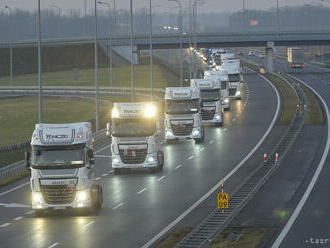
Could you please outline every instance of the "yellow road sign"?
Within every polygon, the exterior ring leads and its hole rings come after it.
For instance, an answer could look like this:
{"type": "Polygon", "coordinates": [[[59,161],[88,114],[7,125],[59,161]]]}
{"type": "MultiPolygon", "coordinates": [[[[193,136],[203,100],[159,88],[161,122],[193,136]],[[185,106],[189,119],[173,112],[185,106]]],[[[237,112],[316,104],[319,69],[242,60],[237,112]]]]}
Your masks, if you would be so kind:
{"type": "Polygon", "coordinates": [[[227,193],[219,193],[218,196],[218,208],[225,209],[227,209],[229,206],[229,194],[227,193]]]}

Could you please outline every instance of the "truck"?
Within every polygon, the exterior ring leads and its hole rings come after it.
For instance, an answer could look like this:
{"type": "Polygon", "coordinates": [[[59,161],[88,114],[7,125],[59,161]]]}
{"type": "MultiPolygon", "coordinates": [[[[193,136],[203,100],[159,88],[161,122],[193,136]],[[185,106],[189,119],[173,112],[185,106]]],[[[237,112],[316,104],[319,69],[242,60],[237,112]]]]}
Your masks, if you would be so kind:
{"type": "Polygon", "coordinates": [[[30,150],[25,153],[26,166],[31,170],[30,184],[32,193],[32,207],[35,211],[37,216],[43,215],[48,210],[75,209],[86,209],[93,210],[101,208],[103,200],[101,185],[95,184],[94,138],[92,134],[91,123],[86,122],[80,123],[58,124],[47,124],[41,123],[35,125],[35,129],[32,134],[30,150]]]}
{"type": "Polygon", "coordinates": [[[167,87],[165,91],[165,118],[164,122],[165,128],[165,138],[167,143],[171,143],[175,140],[190,139],[194,139],[195,143],[200,143],[204,141],[205,133],[204,127],[202,126],[201,109],[201,101],[200,90],[195,87],[167,87]]]}
{"type": "Polygon", "coordinates": [[[221,101],[222,106],[223,110],[230,110],[230,106],[229,89],[229,80],[227,71],[220,69],[218,69],[214,71],[204,71],[204,79],[208,79],[220,83],[221,101]]]}
{"type": "Polygon", "coordinates": [[[234,99],[241,99],[241,82],[243,82],[242,67],[239,59],[232,59],[223,61],[221,66],[220,69],[225,70],[227,71],[229,80],[229,96],[234,99]]]}
{"type": "Polygon", "coordinates": [[[222,101],[221,97],[220,86],[221,82],[209,79],[191,79],[191,87],[196,87],[200,89],[201,95],[201,99],[202,103],[201,107],[202,123],[212,123],[222,127],[223,123],[222,101]]]}
{"type": "MultiPolygon", "coordinates": [[[[154,102],[140,102],[134,103],[123,102],[119,103],[114,103],[111,115],[111,139],[112,168],[114,169],[114,173],[117,174],[121,173],[128,169],[147,169],[156,172],[162,170],[164,163],[164,154],[161,149],[162,133],[160,127],[158,105],[154,102]]],[[[106,125],[109,130],[110,125],[106,125]]],[[[110,132],[108,129],[108,135],[110,132]]]]}
{"type": "Polygon", "coordinates": [[[301,48],[293,47],[295,48],[287,48],[287,60],[290,68],[303,68],[305,67],[304,56],[304,50],[301,48]]]}

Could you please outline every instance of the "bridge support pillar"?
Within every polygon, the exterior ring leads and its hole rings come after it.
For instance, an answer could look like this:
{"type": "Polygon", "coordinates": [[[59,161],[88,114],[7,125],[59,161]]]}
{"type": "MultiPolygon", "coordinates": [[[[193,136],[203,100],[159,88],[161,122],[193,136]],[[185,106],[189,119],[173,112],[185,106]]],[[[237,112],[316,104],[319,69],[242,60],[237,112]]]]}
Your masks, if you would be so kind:
{"type": "Polygon", "coordinates": [[[267,46],[265,50],[266,52],[266,56],[265,61],[266,71],[269,72],[274,72],[274,42],[267,42],[267,46]]]}

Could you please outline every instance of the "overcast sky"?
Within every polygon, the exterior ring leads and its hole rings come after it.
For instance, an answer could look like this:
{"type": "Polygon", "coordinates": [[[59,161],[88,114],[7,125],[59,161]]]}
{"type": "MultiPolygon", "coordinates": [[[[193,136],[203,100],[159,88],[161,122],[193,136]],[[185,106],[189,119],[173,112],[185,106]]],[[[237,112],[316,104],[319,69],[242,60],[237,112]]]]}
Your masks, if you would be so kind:
{"type": "MultiPolygon", "coordinates": [[[[200,0],[204,2],[204,3],[199,9],[200,12],[224,12],[234,11],[242,9],[243,0],[200,0]]],[[[84,5],[84,0],[41,0],[41,4],[42,8],[50,8],[51,5],[56,5],[62,9],[62,13],[68,13],[70,9],[76,9],[83,13],[84,5]]],[[[37,7],[37,0],[0,0],[0,8],[4,9],[2,8],[7,4],[14,8],[18,8],[26,10],[35,10],[37,7]]],[[[245,0],[245,5],[247,9],[265,9],[274,8],[276,5],[276,0],[245,0]]],[[[168,0],[152,0],[155,7],[155,11],[166,11],[174,6],[176,6],[176,2],[168,2],[168,0]]],[[[294,5],[301,5],[309,3],[316,4],[322,0],[279,0],[281,6],[294,5]]],[[[134,9],[136,9],[144,7],[148,7],[149,0],[133,0],[134,9]]],[[[129,0],[116,0],[117,8],[122,9],[128,9],[129,5],[129,0]]],[[[87,0],[87,8],[89,12],[93,9],[94,0],[87,0]]],[[[188,6],[189,0],[181,0],[184,7],[188,6]]],[[[110,1],[108,0],[102,0],[105,1],[110,1]]]]}

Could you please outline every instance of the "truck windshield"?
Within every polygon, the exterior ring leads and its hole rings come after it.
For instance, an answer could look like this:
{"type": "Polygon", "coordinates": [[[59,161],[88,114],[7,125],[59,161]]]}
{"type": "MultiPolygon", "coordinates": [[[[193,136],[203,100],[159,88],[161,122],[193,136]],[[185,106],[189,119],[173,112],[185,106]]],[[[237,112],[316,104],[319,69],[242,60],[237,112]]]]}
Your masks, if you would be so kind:
{"type": "Polygon", "coordinates": [[[112,123],[112,135],[116,137],[143,137],[150,136],[154,134],[156,130],[156,122],[155,120],[145,119],[114,119],[112,123]]]}
{"type": "Polygon", "coordinates": [[[221,81],[221,90],[223,90],[227,89],[227,81],[221,81]]]}
{"type": "Polygon", "coordinates": [[[219,90],[202,90],[201,92],[201,96],[202,100],[214,101],[218,101],[219,99],[219,90]]]}
{"type": "Polygon", "coordinates": [[[237,72],[237,74],[231,74],[227,75],[229,76],[229,81],[232,82],[236,82],[240,81],[240,76],[237,72]]]}
{"type": "Polygon", "coordinates": [[[200,104],[199,106],[199,101],[198,99],[195,99],[191,100],[166,100],[165,103],[165,112],[168,114],[180,114],[197,113],[199,112],[200,104]]]}
{"type": "Polygon", "coordinates": [[[31,153],[31,163],[32,167],[38,169],[71,168],[75,168],[83,166],[85,159],[83,146],[79,145],[80,146],[60,147],[54,146],[50,147],[46,147],[34,146],[31,153]]]}

